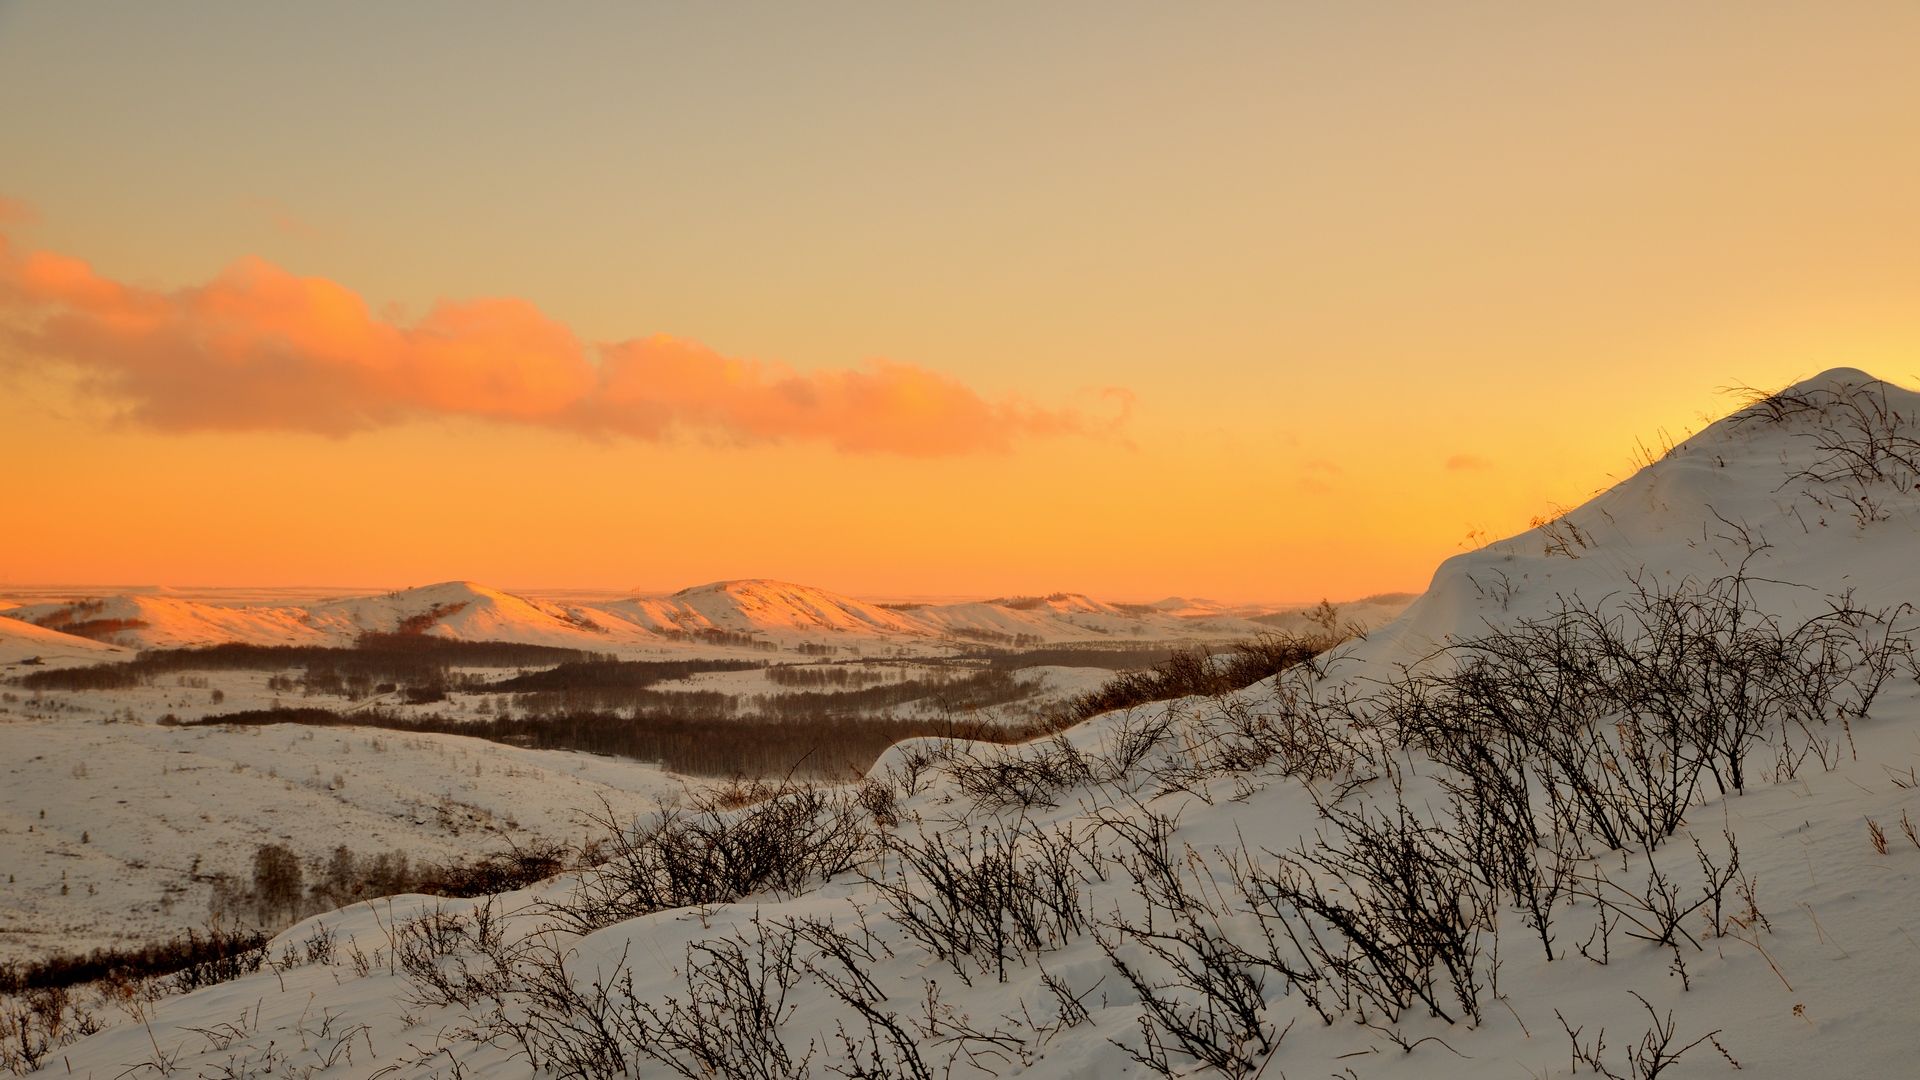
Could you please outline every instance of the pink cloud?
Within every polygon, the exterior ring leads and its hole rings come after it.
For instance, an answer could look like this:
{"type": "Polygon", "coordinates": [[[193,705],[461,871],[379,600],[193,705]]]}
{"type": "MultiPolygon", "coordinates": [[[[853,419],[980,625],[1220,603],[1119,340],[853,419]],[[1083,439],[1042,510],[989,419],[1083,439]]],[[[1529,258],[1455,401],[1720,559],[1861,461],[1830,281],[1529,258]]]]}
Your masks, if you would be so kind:
{"type": "Polygon", "coordinates": [[[1475,455],[1463,454],[1454,454],[1446,460],[1443,467],[1449,471],[1483,471],[1493,468],[1492,463],[1486,459],[1475,455]]]}
{"type": "Polygon", "coordinates": [[[163,431],[299,431],[341,436],[429,417],[467,417],[652,441],[700,433],[742,443],[788,441],[823,443],[843,452],[934,456],[1007,450],[1020,437],[1115,434],[1131,410],[1131,393],[1115,387],[1100,392],[1120,415],[1099,421],[1070,408],[1049,409],[1015,399],[990,400],[952,376],[903,362],[877,360],[858,368],[799,371],[780,364],[729,357],[697,342],[663,336],[590,344],[528,302],[510,297],[440,302],[417,321],[373,312],[359,293],[327,279],[298,276],[257,258],[240,259],[206,284],[165,291],[134,287],[100,276],[81,260],[50,252],[15,252],[0,236],[0,323],[28,358],[69,364],[83,373],[92,392],[123,406],[128,420],[163,431]]]}

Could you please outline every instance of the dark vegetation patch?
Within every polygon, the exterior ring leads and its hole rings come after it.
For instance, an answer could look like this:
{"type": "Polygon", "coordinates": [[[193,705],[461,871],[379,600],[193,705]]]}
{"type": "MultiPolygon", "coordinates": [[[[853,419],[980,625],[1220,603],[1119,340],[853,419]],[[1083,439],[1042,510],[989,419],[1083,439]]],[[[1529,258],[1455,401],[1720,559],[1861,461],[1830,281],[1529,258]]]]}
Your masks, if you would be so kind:
{"type": "Polygon", "coordinates": [[[0,994],[20,994],[35,990],[62,988],[110,979],[128,981],[184,973],[193,985],[208,985],[260,968],[269,935],[256,929],[224,929],[216,923],[204,931],[189,930],[185,935],[163,942],[78,953],[57,954],[40,960],[0,965],[0,994]]]}
{"type": "Polygon", "coordinates": [[[180,992],[229,980],[262,968],[270,935],[264,927],[284,927],[309,916],[378,897],[413,893],[452,898],[481,897],[524,888],[578,865],[577,853],[555,846],[536,846],[489,854],[470,861],[440,863],[393,851],[364,856],[341,844],[324,860],[304,860],[285,845],[269,844],[257,848],[249,880],[220,874],[213,877],[213,917],[208,926],[162,942],[52,955],[44,959],[0,965],[0,994],[21,994],[107,981],[122,984],[169,976],[180,992]]]}
{"type": "Polygon", "coordinates": [[[879,667],[853,664],[778,665],[767,668],[765,677],[774,685],[788,688],[821,689],[857,689],[889,682],[904,681],[907,666],[879,667]]]}
{"type": "Polygon", "coordinates": [[[364,634],[353,647],[271,646],[231,643],[188,649],[144,650],[131,662],[28,673],[14,681],[23,688],[54,690],[110,690],[149,685],[156,676],[192,671],[283,671],[303,668],[311,679],[322,673],[334,672],[342,684],[357,676],[374,685],[385,682],[419,684],[445,681],[445,672],[455,668],[533,668],[610,658],[582,650],[506,642],[464,641],[409,634],[364,634]]]}
{"type": "Polygon", "coordinates": [[[698,642],[703,644],[736,648],[747,648],[762,651],[774,652],[779,650],[779,643],[762,639],[751,633],[728,631],[715,628],[704,628],[691,631],[676,629],[655,631],[661,636],[678,642],[698,642]]]}
{"type": "Polygon", "coordinates": [[[522,747],[583,751],[656,762],[667,770],[691,776],[797,776],[838,780],[864,774],[890,745],[914,737],[962,738],[1000,744],[1024,742],[1106,711],[1197,694],[1214,694],[1241,688],[1322,652],[1332,639],[1270,636],[1215,654],[1199,649],[1174,650],[1155,668],[1127,673],[1035,720],[1010,723],[981,718],[982,711],[1029,697],[1033,686],[1010,671],[988,667],[837,692],[804,692],[740,697],[709,691],[668,691],[618,686],[619,678],[639,678],[644,669],[604,663],[573,666],[574,671],[608,675],[609,686],[519,693],[498,714],[462,719],[443,715],[411,716],[376,708],[345,713],[312,706],[242,711],[204,717],[190,725],[256,725],[295,723],[319,726],[362,726],[409,732],[464,735],[522,747]],[[886,710],[915,705],[912,715],[890,716],[886,710]]]}
{"type": "Polygon", "coordinates": [[[522,747],[583,751],[659,762],[663,768],[685,775],[711,777],[787,775],[841,779],[864,773],[887,748],[904,739],[925,736],[955,737],[995,742],[1021,741],[1041,733],[1037,726],[1011,726],[967,719],[899,719],[847,716],[784,719],[763,716],[665,715],[624,716],[608,712],[585,712],[538,716],[512,716],[463,721],[442,716],[408,717],[381,710],[365,710],[348,714],[317,708],[246,711],[189,722],[190,726],[296,723],[320,726],[367,726],[413,733],[459,734],[522,747]]]}
{"type": "Polygon", "coordinates": [[[1022,596],[1003,597],[985,601],[989,605],[1004,607],[1014,610],[1026,611],[1037,610],[1050,604],[1065,602],[1074,599],[1076,594],[1065,592],[1055,592],[1041,596],[1030,595],[1022,596]]]}
{"type": "Polygon", "coordinates": [[[711,660],[641,661],[596,660],[567,662],[546,670],[527,672],[490,684],[487,689],[498,692],[629,690],[648,688],[662,682],[684,679],[695,674],[707,672],[749,670],[766,666],[763,661],[731,659],[711,660]]]}
{"type": "Polygon", "coordinates": [[[93,600],[80,602],[35,620],[33,624],[57,631],[94,640],[107,640],[119,632],[145,628],[149,624],[143,620],[134,619],[99,617],[105,609],[105,600],[93,600]]]}
{"type": "Polygon", "coordinates": [[[144,629],[149,625],[146,621],[138,619],[110,618],[104,618],[65,623],[58,628],[61,632],[97,641],[109,641],[114,635],[126,631],[144,629]]]}
{"type": "Polygon", "coordinates": [[[263,844],[256,849],[250,878],[242,879],[223,874],[214,876],[212,906],[216,916],[245,917],[263,926],[284,926],[318,913],[385,896],[415,893],[452,898],[487,896],[528,887],[577,864],[574,853],[556,844],[542,844],[484,855],[468,861],[440,863],[396,851],[362,855],[342,843],[324,860],[303,858],[284,844],[263,844]]]}
{"type": "Polygon", "coordinates": [[[417,613],[400,621],[396,628],[396,633],[404,635],[422,635],[437,622],[460,612],[468,606],[467,602],[462,601],[435,605],[426,611],[417,613]]]}
{"type": "Polygon", "coordinates": [[[1003,648],[1024,648],[1038,645],[1043,640],[1039,635],[1030,633],[1020,633],[1010,634],[983,628],[965,627],[949,627],[945,632],[947,636],[958,641],[1003,648]]]}
{"type": "Polygon", "coordinates": [[[531,679],[525,685],[556,684],[559,688],[518,693],[497,705],[483,699],[479,713],[523,714],[538,718],[561,717],[583,713],[618,713],[636,721],[686,721],[727,724],[752,719],[793,721],[860,714],[887,721],[892,710],[909,708],[915,714],[935,713],[944,716],[968,713],[1025,699],[1034,691],[1031,682],[1016,680],[1011,673],[976,669],[956,672],[934,667],[922,677],[845,690],[739,695],[709,690],[665,690],[621,687],[618,683],[567,686],[559,680],[531,679]]]}
{"type": "Polygon", "coordinates": [[[1012,650],[982,650],[973,653],[969,656],[997,669],[1010,670],[1039,666],[1058,666],[1108,669],[1116,671],[1146,669],[1167,662],[1178,649],[1174,646],[1162,644],[1149,646],[1066,646],[1012,650]]]}
{"type": "Polygon", "coordinates": [[[926,677],[838,691],[802,691],[759,696],[752,700],[755,711],[762,716],[794,721],[814,717],[849,717],[914,705],[922,712],[931,711],[947,715],[958,715],[1019,701],[1031,695],[1036,687],[1032,681],[1017,679],[1011,671],[977,670],[954,673],[936,668],[926,677]]]}
{"type": "Polygon", "coordinates": [[[1124,672],[1097,689],[1071,699],[1055,711],[1055,727],[1066,727],[1103,713],[1153,702],[1198,695],[1217,695],[1245,687],[1308,660],[1337,644],[1340,639],[1329,635],[1298,636],[1275,634],[1236,644],[1229,652],[1212,653],[1203,648],[1176,649],[1162,662],[1149,669],[1124,672]]]}

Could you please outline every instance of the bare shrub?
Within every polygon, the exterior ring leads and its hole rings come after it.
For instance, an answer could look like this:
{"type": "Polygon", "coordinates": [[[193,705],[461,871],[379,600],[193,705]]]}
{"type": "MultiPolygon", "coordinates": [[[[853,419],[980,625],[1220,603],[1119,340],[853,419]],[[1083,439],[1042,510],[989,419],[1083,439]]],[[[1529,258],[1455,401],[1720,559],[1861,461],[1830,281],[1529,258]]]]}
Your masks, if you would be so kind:
{"type": "Polygon", "coordinates": [[[1788,401],[1772,398],[1756,405],[1770,416],[1812,415],[1819,420],[1800,435],[1813,443],[1818,458],[1798,476],[1817,484],[1832,484],[1844,481],[1859,485],[1885,481],[1900,492],[1911,492],[1920,476],[1920,441],[1913,437],[1911,420],[1893,408],[1887,396],[1888,384],[1879,380],[1810,389],[1788,401]]]}
{"type": "Polygon", "coordinates": [[[485,998],[499,999],[513,984],[517,976],[515,959],[507,944],[505,928],[495,899],[490,897],[462,913],[438,904],[390,928],[392,955],[411,985],[408,1001],[418,1006],[471,1005],[485,998]]]}
{"type": "Polygon", "coordinates": [[[1699,874],[1697,883],[1690,885],[1651,852],[1639,852],[1644,869],[1631,869],[1629,854],[1623,852],[1620,873],[1611,874],[1598,864],[1569,877],[1568,894],[1591,902],[1597,910],[1596,939],[1591,939],[1581,950],[1602,963],[1610,952],[1610,936],[1617,927],[1628,936],[1672,951],[1674,971],[1686,984],[1689,980],[1681,947],[1683,943],[1701,952],[1702,942],[1686,927],[1696,914],[1705,914],[1704,923],[1712,933],[1721,933],[1730,923],[1728,899],[1744,899],[1754,918],[1763,920],[1753,901],[1753,884],[1741,875],[1738,845],[1731,833],[1725,833],[1726,855],[1718,862],[1696,838],[1691,841],[1699,874]]]}
{"type": "Polygon", "coordinates": [[[860,804],[872,817],[875,824],[882,828],[894,828],[900,824],[898,794],[894,786],[883,779],[869,778],[861,782],[857,789],[857,798],[860,804]]]}
{"type": "Polygon", "coordinates": [[[792,932],[815,950],[807,970],[826,991],[853,1011],[856,1023],[864,1028],[864,1035],[849,1031],[844,1022],[837,1025],[836,1034],[846,1061],[835,1069],[851,1080],[933,1080],[933,1071],[923,1057],[920,1042],[910,1024],[896,1009],[888,1008],[888,997],[867,972],[891,955],[862,921],[860,937],[850,934],[823,920],[807,919],[788,924],[792,932]]]}
{"type": "Polygon", "coordinates": [[[1123,672],[1097,689],[1070,699],[1053,716],[1055,726],[1066,727],[1100,714],[1188,696],[1212,696],[1239,689],[1305,662],[1339,644],[1345,635],[1321,634],[1306,636],[1269,634],[1238,644],[1222,655],[1195,648],[1175,650],[1167,660],[1149,670],[1123,672]]]}
{"type": "Polygon", "coordinates": [[[1351,775],[1379,757],[1363,744],[1367,729],[1352,700],[1339,693],[1323,700],[1319,695],[1322,673],[1314,663],[1303,663],[1289,667],[1276,678],[1270,699],[1255,702],[1233,694],[1218,695],[1201,707],[1197,717],[1203,732],[1191,748],[1194,767],[1203,775],[1264,771],[1311,782],[1351,775]]]}
{"type": "Polygon", "coordinates": [[[1593,1072],[1610,1080],[1657,1080],[1686,1053],[1703,1043],[1711,1043],[1735,1069],[1740,1067],[1717,1041],[1721,1029],[1715,1029],[1683,1045],[1675,1046],[1677,1024],[1671,1010],[1662,1018],[1645,997],[1636,992],[1630,992],[1649,1014],[1653,1026],[1636,1042],[1625,1049],[1625,1072],[1616,1071],[1605,1056],[1604,1029],[1596,1033],[1590,1041],[1583,1042],[1584,1027],[1575,1029],[1560,1011],[1555,1012],[1571,1044],[1572,1070],[1578,1072],[1583,1065],[1593,1072]]]}
{"type": "Polygon", "coordinates": [[[169,979],[170,990],[182,993],[228,981],[260,970],[266,959],[267,935],[256,930],[222,927],[217,919],[208,924],[204,936],[192,930],[188,932],[186,954],[193,959],[169,979]]]}
{"type": "Polygon", "coordinates": [[[110,981],[121,983],[172,975],[195,967],[203,970],[192,978],[196,986],[222,980],[212,977],[224,970],[238,974],[257,969],[261,965],[238,957],[257,952],[263,956],[268,937],[259,931],[223,927],[217,920],[204,929],[189,930],[186,935],[169,941],[129,948],[99,949],[83,954],[58,954],[32,962],[0,965],[0,994],[14,994],[43,989],[63,989],[87,983],[110,981]]]}
{"type": "Polygon", "coordinates": [[[864,877],[881,897],[884,911],[909,936],[968,982],[978,973],[1006,982],[1009,964],[1063,945],[1089,927],[1081,888],[1084,880],[1076,863],[1079,842],[1072,832],[1041,829],[1022,823],[985,825],[974,836],[951,839],[946,833],[886,834],[886,851],[898,861],[896,870],[868,869],[864,877]]]}
{"type": "Polygon", "coordinates": [[[742,809],[728,811],[711,802],[696,802],[691,808],[661,810],[647,826],[630,830],[606,805],[592,821],[603,830],[599,865],[583,873],[567,900],[548,909],[564,925],[583,933],[652,912],[697,904],[729,902],[765,889],[788,894],[855,868],[873,854],[873,834],[857,797],[842,789],[789,784],[779,794],[742,809]]]}
{"type": "Polygon", "coordinates": [[[993,808],[1025,808],[1057,806],[1056,798],[1065,791],[1094,779],[1089,760],[1062,736],[1006,747],[985,746],[965,751],[957,749],[949,758],[945,769],[962,792],[978,806],[993,808]]]}
{"type": "Polygon", "coordinates": [[[494,1012],[488,1025],[472,1037],[514,1045],[532,1071],[544,1071],[565,1080],[608,1080],[636,1075],[638,1069],[630,1016],[634,1001],[632,976],[623,953],[611,972],[600,972],[583,988],[568,965],[575,955],[549,938],[535,938],[519,953],[508,1007],[494,1012]]]}
{"type": "Polygon", "coordinates": [[[1752,603],[1749,579],[1739,573],[1707,584],[1636,590],[1613,619],[1573,598],[1550,615],[1462,642],[1455,649],[1456,666],[1447,674],[1418,677],[1397,688],[1387,711],[1404,741],[1419,747],[1463,777],[1458,786],[1510,810],[1516,824],[1537,808],[1514,804],[1524,795],[1503,776],[1525,769],[1544,800],[1539,827],[1558,835],[1596,839],[1607,848],[1655,847],[1678,828],[1706,777],[1724,793],[1744,790],[1751,750],[1769,738],[1788,746],[1797,731],[1808,738],[1832,725],[1846,732],[1863,716],[1910,645],[1893,627],[1894,612],[1865,613],[1841,597],[1827,612],[1788,631],[1752,603]]]}
{"type": "Polygon", "coordinates": [[[1322,812],[1339,833],[1280,855],[1271,870],[1250,862],[1243,890],[1253,910],[1272,926],[1270,941],[1287,940],[1293,955],[1275,954],[1274,961],[1326,1016],[1353,1007],[1375,1010],[1391,1021],[1416,1003],[1449,1023],[1480,1020],[1488,981],[1498,976],[1484,950],[1496,927],[1498,894],[1478,880],[1453,849],[1453,840],[1443,829],[1418,822],[1404,805],[1376,812],[1325,806],[1322,812]]]}
{"type": "Polygon", "coordinates": [[[1122,833],[1133,850],[1119,857],[1146,909],[1138,916],[1113,915],[1096,928],[1096,941],[1116,971],[1137,996],[1142,1007],[1138,1043],[1111,1041],[1143,1066],[1166,1078],[1186,1074],[1176,1054],[1232,1077],[1252,1076],[1285,1036],[1265,1019],[1265,985],[1273,964],[1239,946],[1221,921],[1222,912],[1206,899],[1206,889],[1186,883],[1185,860],[1173,854],[1169,842],[1171,822],[1151,818],[1122,833]]]}
{"type": "Polygon", "coordinates": [[[100,1030],[102,1026],[97,1017],[80,1003],[63,987],[39,987],[0,999],[0,1068],[16,1075],[24,1075],[36,1071],[56,1051],[100,1030]]]}
{"type": "Polygon", "coordinates": [[[803,972],[794,955],[801,938],[790,932],[757,933],[748,941],[728,936],[688,946],[685,970],[686,996],[666,998],[662,1003],[636,1002],[632,1014],[637,1050],[687,1080],[798,1080],[809,1075],[808,1061],[815,1049],[811,1044],[796,1054],[780,1035],[780,1028],[794,1009],[785,1000],[803,972]]]}
{"type": "Polygon", "coordinates": [[[1160,748],[1175,739],[1179,716],[1171,707],[1155,709],[1131,709],[1124,712],[1108,729],[1103,743],[1092,756],[1089,766],[1093,781],[1104,784],[1124,784],[1132,778],[1160,748]]]}

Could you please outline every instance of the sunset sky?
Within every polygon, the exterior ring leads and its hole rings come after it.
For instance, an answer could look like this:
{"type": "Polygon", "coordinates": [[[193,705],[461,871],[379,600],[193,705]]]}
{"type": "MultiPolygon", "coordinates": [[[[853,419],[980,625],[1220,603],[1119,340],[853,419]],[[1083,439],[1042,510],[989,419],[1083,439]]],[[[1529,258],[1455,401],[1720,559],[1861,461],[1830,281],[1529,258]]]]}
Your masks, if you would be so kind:
{"type": "Polygon", "coordinates": [[[729,577],[776,577],[861,595],[981,595],[1076,590],[1116,599],[1309,600],[1424,587],[1437,561],[1622,478],[1637,452],[1732,409],[1731,385],[1775,386],[1841,364],[1920,384],[1920,4],[1317,4],[90,4],[0,2],[0,583],[402,585],[464,577],[510,588],[668,589],[729,577]]]}

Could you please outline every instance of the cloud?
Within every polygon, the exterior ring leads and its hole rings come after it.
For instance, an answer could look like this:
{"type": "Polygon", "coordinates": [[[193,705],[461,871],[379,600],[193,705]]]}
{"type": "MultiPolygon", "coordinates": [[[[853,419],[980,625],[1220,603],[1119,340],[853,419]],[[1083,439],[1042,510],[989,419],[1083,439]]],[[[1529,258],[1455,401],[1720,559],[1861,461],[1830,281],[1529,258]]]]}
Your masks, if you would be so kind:
{"type": "Polygon", "coordinates": [[[571,431],[590,436],[661,440],[701,434],[736,443],[815,442],[846,452],[934,456],[1003,451],[1025,437],[1115,436],[1131,410],[1132,395],[1116,387],[1100,392],[1117,416],[1099,420],[1072,408],[1045,408],[1017,399],[990,400],[952,376],[907,363],[879,359],[857,368],[800,371],[780,364],[729,357],[697,342],[664,336],[590,344],[525,300],[510,297],[440,302],[417,321],[373,313],[359,293],[324,278],[298,276],[258,258],[242,258],[205,284],[165,291],[135,287],[100,276],[83,261],[49,251],[15,252],[0,235],[0,328],[28,358],[72,365],[89,391],[122,407],[127,420],[161,431],[291,431],[343,436],[425,418],[464,417],[571,431]]]}
{"type": "Polygon", "coordinates": [[[39,220],[35,209],[26,203],[0,196],[0,225],[17,224],[30,224],[39,220]]]}
{"type": "Polygon", "coordinates": [[[1443,467],[1448,471],[1458,472],[1467,471],[1484,471],[1493,468],[1492,462],[1479,456],[1464,453],[1453,455],[1446,460],[1443,467]]]}
{"type": "Polygon", "coordinates": [[[1332,494],[1336,489],[1335,480],[1344,474],[1344,468],[1332,460],[1322,457],[1317,457],[1305,461],[1301,466],[1302,475],[1296,480],[1296,485],[1300,490],[1317,495],[1332,494]]]}
{"type": "Polygon", "coordinates": [[[323,237],[328,232],[295,213],[285,204],[275,200],[245,195],[240,201],[247,210],[267,222],[279,234],[299,240],[315,240],[323,237]]]}

